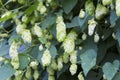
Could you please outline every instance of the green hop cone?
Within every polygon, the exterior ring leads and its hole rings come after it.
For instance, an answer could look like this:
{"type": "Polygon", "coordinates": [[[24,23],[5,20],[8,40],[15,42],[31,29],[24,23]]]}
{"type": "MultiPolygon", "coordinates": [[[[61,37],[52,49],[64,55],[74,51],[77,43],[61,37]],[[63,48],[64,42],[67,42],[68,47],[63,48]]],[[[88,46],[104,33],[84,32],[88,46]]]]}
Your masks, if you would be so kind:
{"type": "Polygon", "coordinates": [[[26,27],[26,25],[24,24],[19,23],[16,27],[16,30],[17,34],[22,34],[22,32],[26,27]]]}
{"type": "Polygon", "coordinates": [[[100,38],[98,34],[96,33],[94,36],[94,42],[97,43],[98,42],[100,38]]]}
{"type": "Polygon", "coordinates": [[[85,80],[83,75],[81,71],[78,75],[78,79],[81,80],[85,80]]]}
{"type": "Polygon", "coordinates": [[[32,42],[32,36],[30,30],[26,29],[25,28],[22,32],[22,35],[21,36],[24,42],[27,43],[25,42],[30,43],[32,42]]]}
{"type": "Polygon", "coordinates": [[[33,25],[31,32],[32,30],[32,33],[38,37],[43,37],[43,33],[41,28],[40,28],[36,23],[34,27],[33,25]]]}
{"type": "Polygon", "coordinates": [[[43,67],[48,66],[51,62],[51,55],[49,50],[47,49],[46,49],[43,54],[42,58],[41,59],[43,67]]]}
{"type": "Polygon", "coordinates": [[[72,38],[70,39],[76,40],[78,35],[77,34],[74,30],[71,30],[69,34],[68,33],[67,38],[72,38]]]}
{"type": "Polygon", "coordinates": [[[21,80],[23,75],[23,72],[21,70],[17,70],[14,75],[15,75],[15,80],[21,80]]]}
{"type": "Polygon", "coordinates": [[[63,56],[63,61],[64,63],[68,63],[69,59],[69,54],[68,53],[64,53],[63,56]]]}
{"type": "Polygon", "coordinates": [[[59,72],[63,67],[63,61],[61,56],[60,56],[57,61],[58,63],[57,67],[58,69],[59,72]]]}
{"type": "Polygon", "coordinates": [[[31,68],[28,66],[25,73],[25,77],[28,79],[30,79],[32,75],[31,74],[31,68]]]}
{"type": "Polygon", "coordinates": [[[38,64],[39,65],[38,61],[32,61],[30,64],[30,68],[31,66],[34,70],[37,69],[38,64]]]}
{"type": "Polygon", "coordinates": [[[82,40],[86,40],[87,39],[87,35],[88,34],[84,33],[82,35],[82,40]]]}
{"type": "Polygon", "coordinates": [[[49,66],[48,68],[47,66],[47,71],[49,75],[54,75],[55,72],[51,66],[49,66]]]}
{"type": "Polygon", "coordinates": [[[56,22],[57,23],[56,28],[57,35],[56,36],[58,41],[60,42],[64,41],[64,40],[66,36],[66,26],[64,22],[63,21],[63,17],[62,16],[58,16],[56,22]]]}
{"type": "Polygon", "coordinates": [[[55,59],[52,59],[51,65],[50,66],[55,70],[57,70],[57,64],[55,59]]]}
{"type": "Polygon", "coordinates": [[[108,8],[107,8],[104,6],[100,4],[98,4],[95,12],[95,16],[97,20],[99,20],[105,16],[108,12],[108,8]]]}
{"type": "Polygon", "coordinates": [[[37,69],[33,71],[35,72],[34,73],[33,76],[34,80],[38,80],[39,77],[39,73],[37,69]]]}
{"type": "Polygon", "coordinates": [[[43,4],[44,3],[40,0],[38,5],[37,10],[41,13],[39,14],[43,14],[46,13],[47,9],[43,4]]]}
{"type": "Polygon", "coordinates": [[[55,80],[55,79],[54,75],[49,75],[48,78],[48,80],[55,80]]]}
{"type": "Polygon", "coordinates": [[[72,53],[71,51],[70,57],[70,61],[72,64],[76,64],[77,62],[77,51],[73,51],[72,53]]]}
{"type": "Polygon", "coordinates": [[[66,53],[72,53],[70,52],[74,51],[75,47],[75,44],[74,39],[68,37],[64,40],[63,45],[64,49],[66,53]]]}
{"type": "Polygon", "coordinates": [[[89,23],[88,28],[88,35],[91,36],[93,35],[95,28],[97,24],[97,23],[94,19],[94,18],[90,20],[88,20],[88,25],[89,23]]]}
{"type": "Polygon", "coordinates": [[[14,68],[14,69],[18,69],[19,67],[19,58],[18,57],[14,57],[11,61],[11,63],[14,68]]]}
{"type": "Polygon", "coordinates": [[[22,18],[22,22],[27,23],[28,22],[28,18],[25,14],[22,18]]]}
{"type": "Polygon", "coordinates": [[[82,9],[81,8],[79,15],[80,18],[84,18],[85,16],[85,11],[82,9]]]}
{"type": "Polygon", "coordinates": [[[24,76],[22,80],[29,80],[25,77],[24,76]]]}
{"type": "Polygon", "coordinates": [[[18,3],[23,4],[25,3],[25,0],[18,0],[18,3]]]}
{"type": "Polygon", "coordinates": [[[116,7],[116,12],[117,16],[120,16],[120,0],[116,0],[116,5],[115,9],[116,7]]]}
{"type": "Polygon", "coordinates": [[[112,2],[112,0],[102,0],[103,5],[110,5],[112,2]]]}
{"type": "Polygon", "coordinates": [[[71,75],[74,75],[77,71],[77,65],[75,64],[71,64],[70,68],[69,68],[71,75]]]}
{"type": "Polygon", "coordinates": [[[93,16],[95,11],[95,7],[92,1],[91,0],[87,0],[85,4],[85,10],[87,14],[88,12],[88,14],[93,16]]]}

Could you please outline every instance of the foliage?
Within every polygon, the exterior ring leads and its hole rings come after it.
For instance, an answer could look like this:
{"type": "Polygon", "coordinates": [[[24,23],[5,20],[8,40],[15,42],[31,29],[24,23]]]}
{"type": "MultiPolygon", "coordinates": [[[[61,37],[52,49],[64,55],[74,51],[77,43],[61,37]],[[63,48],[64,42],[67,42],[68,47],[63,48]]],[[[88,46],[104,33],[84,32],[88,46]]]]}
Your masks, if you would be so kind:
{"type": "Polygon", "coordinates": [[[120,16],[120,0],[0,0],[0,58],[0,78],[3,80],[120,80],[120,16]]]}

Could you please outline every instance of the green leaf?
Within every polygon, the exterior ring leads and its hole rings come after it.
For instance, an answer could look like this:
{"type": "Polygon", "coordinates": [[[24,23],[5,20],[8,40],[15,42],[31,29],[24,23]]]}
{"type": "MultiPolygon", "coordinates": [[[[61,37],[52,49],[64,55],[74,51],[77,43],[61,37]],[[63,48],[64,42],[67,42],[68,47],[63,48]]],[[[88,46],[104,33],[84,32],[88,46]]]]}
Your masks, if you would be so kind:
{"type": "Polygon", "coordinates": [[[90,16],[89,16],[86,14],[85,18],[82,19],[78,16],[74,17],[70,23],[66,23],[66,27],[69,28],[75,27],[79,26],[82,30],[86,29],[88,24],[88,20],[92,17],[90,16]]]}
{"type": "Polygon", "coordinates": [[[31,15],[33,11],[37,8],[39,2],[36,2],[28,8],[25,12],[25,13],[27,16],[31,15]]]}
{"type": "Polygon", "coordinates": [[[19,61],[20,65],[19,68],[21,69],[25,69],[28,65],[28,64],[30,61],[29,57],[25,54],[23,53],[24,54],[19,54],[19,61]]]}
{"type": "Polygon", "coordinates": [[[99,42],[98,46],[97,57],[97,64],[98,64],[102,61],[103,61],[104,58],[106,54],[108,49],[116,44],[116,41],[110,38],[107,40],[99,42]],[[111,43],[111,44],[110,45],[110,43],[111,43]]]}
{"type": "Polygon", "coordinates": [[[119,66],[120,64],[118,60],[114,60],[114,62],[113,63],[107,62],[103,65],[102,70],[103,68],[103,72],[105,76],[107,79],[108,80],[112,80],[115,75],[116,74],[118,69],[119,69],[119,66]]]}
{"type": "Polygon", "coordinates": [[[0,22],[2,22],[12,18],[15,14],[15,13],[10,12],[10,13],[2,18],[0,18],[0,22]]]}
{"type": "Polygon", "coordinates": [[[85,75],[86,76],[90,69],[92,69],[96,64],[96,59],[97,55],[96,51],[92,50],[94,49],[90,49],[88,50],[82,54],[80,55],[81,63],[82,68],[85,75]]]}
{"type": "Polygon", "coordinates": [[[110,21],[111,25],[114,24],[119,17],[117,16],[115,11],[111,11],[110,16],[110,21]]]}
{"type": "Polygon", "coordinates": [[[65,64],[64,63],[62,70],[58,71],[57,74],[57,80],[64,72],[65,74],[65,72],[69,67],[69,65],[65,64]]]}
{"type": "Polygon", "coordinates": [[[39,61],[42,66],[42,63],[41,59],[45,50],[45,47],[43,50],[38,52],[38,54],[37,58],[39,61]]]}
{"type": "Polygon", "coordinates": [[[37,58],[39,53],[39,46],[36,46],[32,48],[30,52],[30,54],[33,58],[37,58]]]}
{"type": "Polygon", "coordinates": [[[120,72],[118,72],[113,79],[114,80],[119,80],[120,78],[120,72]]]}
{"type": "Polygon", "coordinates": [[[50,51],[52,58],[55,58],[57,54],[57,50],[55,46],[53,45],[51,45],[50,50],[50,51]]]}
{"type": "Polygon", "coordinates": [[[44,29],[48,28],[55,23],[56,23],[56,16],[54,15],[51,15],[47,16],[45,20],[41,22],[41,26],[43,30],[44,29]]]}
{"type": "Polygon", "coordinates": [[[65,13],[68,14],[74,7],[77,3],[77,0],[62,0],[62,5],[65,13]]]}
{"type": "Polygon", "coordinates": [[[15,71],[10,65],[11,64],[6,64],[0,67],[0,80],[6,80],[12,76],[14,75],[15,71]]]}
{"type": "MultiPolygon", "coordinates": [[[[120,28],[117,28],[116,32],[116,36],[120,47],[120,28]]],[[[120,27],[119,25],[118,27],[120,27]]]]}
{"type": "Polygon", "coordinates": [[[0,47],[0,56],[4,56],[4,55],[8,54],[9,50],[10,45],[9,47],[9,45],[2,45],[4,46],[0,47]]]}
{"type": "Polygon", "coordinates": [[[41,37],[40,39],[39,37],[39,41],[43,44],[44,44],[48,41],[47,40],[45,37],[41,37]]]}

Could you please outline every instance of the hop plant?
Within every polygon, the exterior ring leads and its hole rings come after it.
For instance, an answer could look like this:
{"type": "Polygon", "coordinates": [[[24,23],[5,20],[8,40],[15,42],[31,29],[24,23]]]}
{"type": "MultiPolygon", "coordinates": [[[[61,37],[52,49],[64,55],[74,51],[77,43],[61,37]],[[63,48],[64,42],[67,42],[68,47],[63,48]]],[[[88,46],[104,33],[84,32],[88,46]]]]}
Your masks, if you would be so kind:
{"type": "Polygon", "coordinates": [[[11,45],[9,50],[9,54],[11,58],[15,58],[18,57],[18,51],[17,51],[19,47],[17,42],[15,41],[13,41],[11,45]]]}
{"type": "Polygon", "coordinates": [[[84,33],[83,32],[82,39],[82,40],[86,40],[87,39],[87,35],[84,33]]]}
{"type": "Polygon", "coordinates": [[[71,51],[70,57],[70,61],[72,64],[76,64],[77,62],[77,51],[73,51],[72,53],[71,51]]]}
{"type": "Polygon", "coordinates": [[[35,35],[39,37],[43,37],[43,33],[41,28],[36,24],[35,25],[32,29],[32,33],[35,35]]]}
{"type": "Polygon", "coordinates": [[[77,65],[75,64],[71,64],[70,69],[69,68],[71,75],[74,75],[77,71],[77,65]]]}
{"type": "Polygon", "coordinates": [[[30,30],[26,29],[22,31],[22,35],[21,36],[24,42],[27,43],[25,42],[30,43],[32,42],[32,38],[30,30]]]}
{"type": "Polygon", "coordinates": [[[14,69],[18,69],[19,68],[19,64],[18,51],[17,51],[19,47],[18,43],[15,42],[17,41],[13,41],[10,47],[9,54],[11,58],[11,63],[14,68],[14,69]]]}
{"type": "Polygon", "coordinates": [[[39,3],[37,9],[40,13],[40,14],[44,14],[47,10],[48,9],[44,6],[42,1],[39,1],[39,3]]]}
{"type": "Polygon", "coordinates": [[[25,14],[22,18],[22,22],[27,23],[28,22],[28,18],[25,14]]]}
{"type": "Polygon", "coordinates": [[[73,39],[68,37],[67,37],[63,43],[63,46],[66,53],[72,53],[70,52],[74,51],[75,47],[75,43],[73,39]]]}
{"type": "Polygon", "coordinates": [[[47,66],[47,71],[49,75],[54,75],[55,72],[51,66],[49,66],[48,68],[47,66]]]}
{"type": "Polygon", "coordinates": [[[108,12],[108,8],[107,8],[104,6],[100,4],[98,4],[95,12],[95,16],[97,20],[99,20],[104,17],[104,14],[105,16],[108,12]]]}
{"type": "Polygon", "coordinates": [[[117,16],[120,16],[120,0],[116,0],[115,4],[116,2],[116,8],[115,6],[117,16]]]}
{"type": "Polygon", "coordinates": [[[103,5],[110,5],[112,2],[112,0],[102,0],[103,5]]]}
{"type": "Polygon", "coordinates": [[[43,67],[48,66],[51,62],[51,55],[49,50],[47,49],[46,49],[43,54],[42,59],[41,57],[43,67]]]}
{"type": "Polygon", "coordinates": [[[81,71],[78,75],[78,79],[81,80],[85,80],[81,71]]]}
{"type": "Polygon", "coordinates": [[[31,74],[31,68],[28,66],[25,73],[25,77],[28,79],[30,79],[32,75],[31,74]]]}
{"type": "Polygon", "coordinates": [[[52,70],[57,70],[57,64],[55,59],[52,59],[51,65],[50,66],[54,69],[52,70]]]}
{"type": "Polygon", "coordinates": [[[34,80],[38,80],[39,77],[39,73],[37,69],[33,71],[35,72],[34,73],[33,76],[34,80]]]}
{"type": "Polygon", "coordinates": [[[63,61],[64,63],[68,63],[69,59],[69,54],[68,53],[64,53],[63,56],[63,61]]]}
{"type": "Polygon", "coordinates": [[[58,64],[57,67],[59,72],[63,67],[63,60],[61,56],[57,59],[58,64]]]}
{"type": "Polygon", "coordinates": [[[19,67],[19,60],[18,55],[16,58],[15,56],[12,60],[11,58],[11,63],[14,69],[18,69],[19,67]]]}
{"type": "Polygon", "coordinates": [[[55,80],[55,79],[54,75],[49,75],[48,78],[48,80],[55,80]]]}
{"type": "Polygon", "coordinates": [[[98,34],[96,33],[94,36],[94,41],[96,44],[99,40],[100,39],[98,34]]]}
{"type": "Polygon", "coordinates": [[[41,52],[43,50],[43,46],[44,45],[40,44],[39,49],[41,52]]]}
{"type": "Polygon", "coordinates": [[[15,80],[21,80],[23,75],[23,71],[19,70],[17,70],[14,75],[15,75],[15,80]]]}
{"type": "Polygon", "coordinates": [[[90,15],[94,15],[95,7],[92,1],[93,0],[87,0],[85,3],[85,9],[86,13],[88,13],[90,15]]]}
{"type": "Polygon", "coordinates": [[[18,34],[22,34],[22,33],[26,27],[26,25],[24,24],[19,23],[16,28],[17,35],[18,34]]]}
{"type": "Polygon", "coordinates": [[[79,15],[80,18],[84,18],[85,16],[85,11],[82,9],[81,8],[79,15]]]}
{"type": "Polygon", "coordinates": [[[30,63],[30,67],[34,68],[32,69],[37,69],[38,64],[39,65],[38,61],[31,61],[30,63]]]}
{"type": "Polygon", "coordinates": [[[62,16],[58,16],[56,20],[57,25],[56,26],[57,36],[57,40],[60,42],[64,41],[64,40],[66,36],[66,26],[64,22],[63,23],[63,19],[62,16]]]}
{"type": "Polygon", "coordinates": [[[72,38],[70,39],[76,40],[78,35],[77,34],[74,30],[71,30],[69,34],[68,33],[67,38],[72,38]]]}
{"type": "Polygon", "coordinates": [[[95,27],[96,27],[97,23],[94,19],[92,19],[88,21],[88,35],[91,36],[93,35],[95,27]]]}

